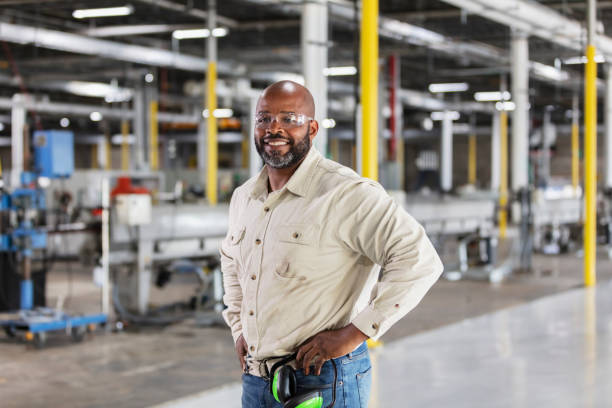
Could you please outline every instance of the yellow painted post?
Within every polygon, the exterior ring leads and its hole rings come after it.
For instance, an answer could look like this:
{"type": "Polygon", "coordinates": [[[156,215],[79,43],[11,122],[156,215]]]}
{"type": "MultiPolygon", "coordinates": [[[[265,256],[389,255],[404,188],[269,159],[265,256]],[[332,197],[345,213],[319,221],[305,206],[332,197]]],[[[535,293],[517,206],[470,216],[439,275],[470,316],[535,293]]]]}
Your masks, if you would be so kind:
{"type": "Polygon", "coordinates": [[[121,132],[122,136],[121,151],[121,167],[123,171],[129,171],[129,165],[130,149],[128,141],[129,131],[129,121],[123,120],[121,123],[121,132]]]}
{"type": "Polygon", "coordinates": [[[471,134],[469,137],[469,152],[468,165],[468,182],[471,186],[476,184],[476,171],[477,149],[477,143],[475,134],[471,134]]]}
{"type": "Polygon", "coordinates": [[[99,168],[98,157],[98,144],[94,143],[91,148],[91,168],[93,169],[97,169],[99,168]]]}
{"type": "Polygon", "coordinates": [[[362,94],[362,131],[363,137],[362,150],[362,158],[363,176],[378,181],[378,72],[379,68],[378,63],[378,0],[362,0],[362,14],[360,36],[361,60],[360,79],[362,94]]]}
{"type": "Polygon", "coordinates": [[[150,167],[153,172],[159,169],[158,154],[159,150],[158,141],[158,101],[151,101],[149,107],[149,155],[150,167]]]}
{"type": "Polygon", "coordinates": [[[500,116],[500,183],[499,206],[498,216],[499,224],[499,234],[500,238],[506,238],[507,220],[508,188],[508,116],[506,111],[501,111],[500,116]]]}
{"type": "Polygon", "coordinates": [[[330,147],[332,159],[335,161],[339,161],[339,139],[335,138],[334,138],[330,140],[330,147]]]}
{"type": "Polygon", "coordinates": [[[217,184],[218,162],[217,126],[217,124],[214,112],[217,106],[216,93],[216,62],[209,62],[207,76],[207,108],[209,113],[207,120],[207,163],[208,167],[207,176],[207,194],[209,205],[217,205],[217,184]]]}
{"type": "Polygon", "coordinates": [[[585,117],[584,121],[585,131],[584,137],[585,141],[585,145],[584,149],[585,155],[584,165],[585,207],[584,240],[584,274],[585,286],[589,287],[595,285],[596,281],[596,206],[597,182],[596,178],[597,164],[596,148],[597,146],[597,94],[596,82],[597,78],[597,68],[595,60],[595,46],[590,43],[587,47],[586,53],[587,59],[585,70],[585,91],[584,95],[585,99],[585,117]]]}

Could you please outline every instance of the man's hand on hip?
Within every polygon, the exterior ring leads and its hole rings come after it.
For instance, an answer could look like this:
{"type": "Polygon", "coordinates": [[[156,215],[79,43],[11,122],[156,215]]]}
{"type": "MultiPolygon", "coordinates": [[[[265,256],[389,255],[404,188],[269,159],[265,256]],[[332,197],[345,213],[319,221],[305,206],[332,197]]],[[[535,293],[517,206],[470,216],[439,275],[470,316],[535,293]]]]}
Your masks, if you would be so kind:
{"type": "Polygon", "coordinates": [[[349,353],[354,349],[369,337],[364,334],[352,324],[350,324],[342,329],[324,331],[317,334],[308,340],[298,348],[296,360],[298,368],[303,368],[305,375],[310,375],[310,365],[314,366],[313,374],[320,375],[323,364],[328,360],[340,357],[349,353]]]}
{"type": "Polygon", "coordinates": [[[235,349],[240,361],[242,368],[243,372],[245,372],[246,368],[246,364],[245,359],[248,352],[248,350],[246,342],[241,334],[237,340],[235,345],[235,349]]]}

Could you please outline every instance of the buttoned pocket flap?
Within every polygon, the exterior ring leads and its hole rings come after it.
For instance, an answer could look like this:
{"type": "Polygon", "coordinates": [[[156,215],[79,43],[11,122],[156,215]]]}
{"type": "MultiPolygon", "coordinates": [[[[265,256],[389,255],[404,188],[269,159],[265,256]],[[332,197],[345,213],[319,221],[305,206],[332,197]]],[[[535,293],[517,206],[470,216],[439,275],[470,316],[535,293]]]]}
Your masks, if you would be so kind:
{"type": "Polygon", "coordinates": [[[318,241],[318,236],[319,229],[315,225],[307,224],[286,224],[278,227],[278,238],[280,242],[293,243],[303,245],[316,246],[318,241]]]}
{"type": "Polygon", "coordinates": [[[236,228],[231,232],[230,237],[230,242],[232,245],[236,245],[240,243],[240,242],[243,238],[245,234],[246,228],[244,226],[236,228]]]}

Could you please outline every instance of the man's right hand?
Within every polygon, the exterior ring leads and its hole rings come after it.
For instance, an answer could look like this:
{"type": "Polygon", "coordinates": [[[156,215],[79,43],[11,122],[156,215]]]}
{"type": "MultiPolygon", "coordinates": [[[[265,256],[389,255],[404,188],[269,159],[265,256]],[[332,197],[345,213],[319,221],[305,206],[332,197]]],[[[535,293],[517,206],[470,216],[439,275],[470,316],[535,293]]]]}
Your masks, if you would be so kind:
{"type": "Polygon", "coordinates": [[[235,349],[240,361],[243,372],[245,372],[246,368],[246,357],[248,350],[247,344],[243,337],[242,333],[237,340],[235,345],[235,349]]]}

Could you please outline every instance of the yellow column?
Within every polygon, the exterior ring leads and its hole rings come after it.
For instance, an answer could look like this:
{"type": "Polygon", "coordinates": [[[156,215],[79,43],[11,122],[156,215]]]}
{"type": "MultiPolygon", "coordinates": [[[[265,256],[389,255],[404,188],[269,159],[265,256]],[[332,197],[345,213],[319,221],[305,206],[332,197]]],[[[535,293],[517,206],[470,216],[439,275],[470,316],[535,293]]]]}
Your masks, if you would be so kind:
{"type": "Polygon", "coordinates": [[[95,143],[92,145],[91,152],[91,168],[93,169],[97,169],[99,168],[98,159],[98,147],[97,143],[95,143]]]}
{"type": "Polygon", "coordinates": [[[362,94],[362,132],[363,136],[362,155],[363,176],[378,181],[378,67],[378,0],[362,0],[362,14],[360,36],[361,49],[360,74],[360,79],[362,94]]]}
{"type": "Polygon", "coordinates": [[[158,144],[158,101],[151,101],[149,107],[149,155],[150,167],[153,172],[159,169],[158,156],[159,147],[158,144]]]}
{"type": "Polygon", "coordinates": [[[330,140],[330,147],[332,159],[335,161],[339,161],[339,139],[335,138],[330,140]]]}
{"type": "Polygon", "coordinates": [[[506,111],[502,111],[500,114],[500,182],[499,209],[498,215],[499,225],[499,234],[500,238],[506,238],[507,218],[508,190],[508,116],[506,111]]]}
{"type": "Polygon", "coordinates": [[[585,69],[585,120],[584,146],[585,158],[584,162],[585,208],[584,239],[584,274],[585,286],[589,287],[595,285],[596,281],[596,206],[597,182],[596,178],[597,160],[596,150],[597,144],[597,91],[596,87],[597,73],[597,67],[595,61],[595,46],[590,44],[586,49],[587,63],[585,69]]]}
{"type": "Polygon", "coordinates": [[[468,170],[468,183],[472,185],[476,185],[476,171],[477,149],[477,145],[476,136],[477,135],[473,134],[469,136],[469,147],[468,170]]]}
{"type": "Polygon", "coordinates": [[[129,171],[129,162],[130,150],[128,141],[129,131],[129,121],[124,119],[121,123],[121,132],[122,136],[121,153],[121,167],[123,171],[129,171]]]}
{"type": "Polygon", "coordinates": [[[208,168],[207,175],[207,196],[210,205],[217,205],[217,183],[218,161],[217,126],[216,120],[214,113],[217,106],[216,93],[216,63],[211,62],[208,64],[207,81],[207,108],[209,113],[207,120],[207,164],[208,168]]]}

